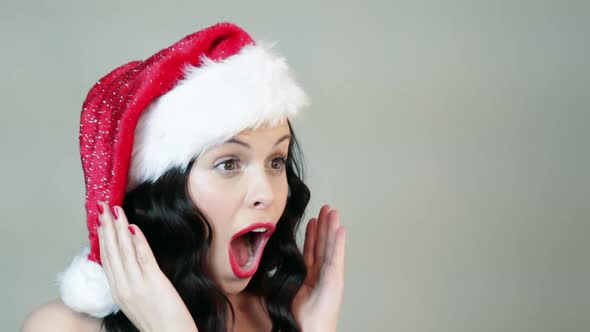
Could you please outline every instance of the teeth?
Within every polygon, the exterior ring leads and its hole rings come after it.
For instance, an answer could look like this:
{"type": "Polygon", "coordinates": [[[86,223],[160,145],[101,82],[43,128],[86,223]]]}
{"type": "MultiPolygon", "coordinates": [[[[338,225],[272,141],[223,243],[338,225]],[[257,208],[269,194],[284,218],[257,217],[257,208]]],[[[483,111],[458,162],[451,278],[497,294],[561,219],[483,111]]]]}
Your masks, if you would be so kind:
{"type": "Polygon", "coordinates": [[[261,227],[254,229],[250,232],[254,232],[261,233],[266,231],[266,228],[262,227],[261,227]]]}

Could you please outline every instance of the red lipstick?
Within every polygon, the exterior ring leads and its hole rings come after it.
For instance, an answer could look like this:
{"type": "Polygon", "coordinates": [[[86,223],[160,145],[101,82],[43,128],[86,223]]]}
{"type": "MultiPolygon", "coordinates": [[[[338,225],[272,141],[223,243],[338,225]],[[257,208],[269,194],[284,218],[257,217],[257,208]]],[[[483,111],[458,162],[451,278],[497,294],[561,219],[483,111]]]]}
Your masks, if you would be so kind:
{"type": "Polygon", "coordinates": [[[274,231],[275,227],[273,224],[260,222],[252,224],[233,235],[230,242],[229,249],[229,258],[231,267],[235,275],[239,278],[246,278],[250,277],[256,272],[266,243],[274,231]]]}

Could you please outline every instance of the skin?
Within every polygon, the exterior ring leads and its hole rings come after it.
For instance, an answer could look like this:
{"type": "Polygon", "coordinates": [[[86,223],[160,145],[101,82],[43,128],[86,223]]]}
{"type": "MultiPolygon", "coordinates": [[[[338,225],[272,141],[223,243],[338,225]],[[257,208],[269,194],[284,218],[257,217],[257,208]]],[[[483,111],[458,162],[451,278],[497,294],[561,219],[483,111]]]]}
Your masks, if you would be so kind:
{"type": "MultiPolygon", "coordinates": [[[[210,223],[213,233],[212,245],[209,253],[208,268],[213,279],[231,302],[236,313],[236,331],[253,331],[270,330],[272,325],[262,300],[244,291],[251,278],[239,278],[233,273],[229,261],[228,250],[231,236],[248,225],[260,221],[276,224],[285,208],[288,191],[286,173],[281,158],[287,156],[290,137],[288,124],[284,122],[277,126],[242,131],[232,138],[248,145],[237,143],[226,143],[214,147],[199,156],[190,171],[188,184],[191,198],[210,223]]],[[[102,262],[115,302],[140,331],[198,331],[193,320],[177,292],[159,268],[152,252],[141,230],[135,225],[129,225],[123,210],[117,206],[111,208],[100,202],[103,212],[100,216],[99,236],[102,262]]],[[[295,318],[304,331],[336,331],[343,291],[345,230],[340,224],[338,211],[325,204],[316,218],[311,218],[307,224],[303,255],[309,274],[292,305],[295,318]]],[[[59,299],[37,309],[27,317],[22,331],[47,331],[47,325],[59,326],[59,331],[97,331],[100,321],[67,309],[59,299]]]]}

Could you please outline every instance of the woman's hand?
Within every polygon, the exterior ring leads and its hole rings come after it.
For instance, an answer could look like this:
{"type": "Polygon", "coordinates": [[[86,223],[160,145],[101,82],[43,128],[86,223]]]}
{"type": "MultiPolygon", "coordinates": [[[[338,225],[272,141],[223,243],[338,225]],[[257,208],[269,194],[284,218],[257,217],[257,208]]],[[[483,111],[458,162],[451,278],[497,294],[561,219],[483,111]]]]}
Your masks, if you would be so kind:
{"type": "Polygon", "coordinates": [[[306,230],[303,254],[308,273],[303,285],[295,297],[293,304],[295,318],[304,332],[311,332],[315,331],[330,332],[336,331],[342,298],[344,281],[345,229],[339,222],[339,213],[328,205],[323,205],[317,219],[313,218],[308,222],[306,230]]]}
{"type": "Polygon", "coordinates": [[[112,213],[106,204],[99,202],[98,206],[100,226],[98,230],[101,262],[106,274],[114,301],[135,326],[142,332],[170,331],[189,332],[198,331],[195,323],[180,296],[169,280],[160,269],[145,237],[139,228],[135,225],[129,225],[126,217],[121,207],[115,206],[112,213]]]}

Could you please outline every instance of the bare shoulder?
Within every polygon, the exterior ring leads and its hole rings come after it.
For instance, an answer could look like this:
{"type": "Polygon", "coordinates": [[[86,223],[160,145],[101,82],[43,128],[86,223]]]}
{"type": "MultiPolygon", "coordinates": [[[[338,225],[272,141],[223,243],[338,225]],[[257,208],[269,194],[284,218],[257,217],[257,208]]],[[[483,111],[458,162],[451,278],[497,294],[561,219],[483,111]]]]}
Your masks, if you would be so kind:
{"type": "Polygon", "coordinates": [[[70,331],[91,332],[100,332],[101,320],[72,310],[68,307],[59,299],[56,299],[35,308],[32,312],[28,314],[24,321],[21,332],[53,332],[61,331],[66,332],[70,331]]]}

